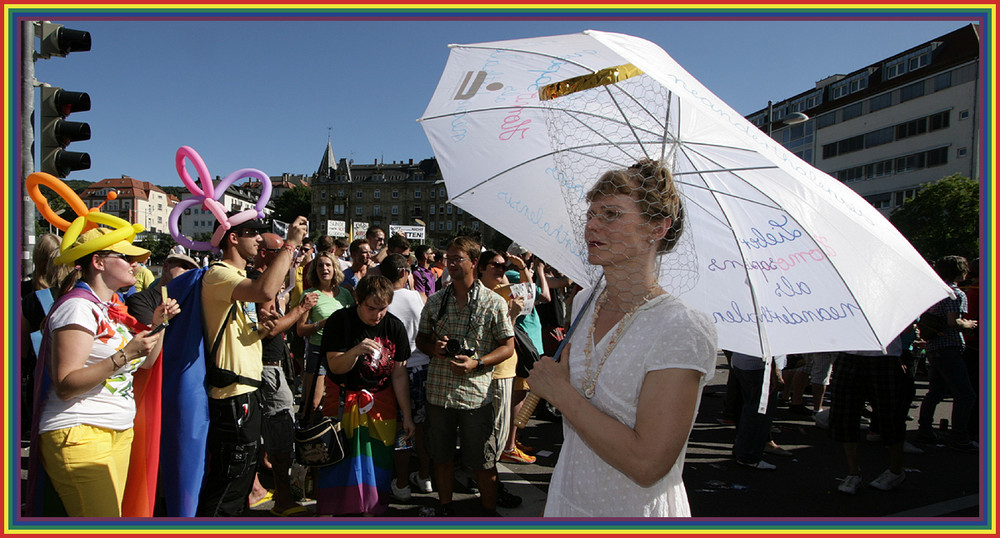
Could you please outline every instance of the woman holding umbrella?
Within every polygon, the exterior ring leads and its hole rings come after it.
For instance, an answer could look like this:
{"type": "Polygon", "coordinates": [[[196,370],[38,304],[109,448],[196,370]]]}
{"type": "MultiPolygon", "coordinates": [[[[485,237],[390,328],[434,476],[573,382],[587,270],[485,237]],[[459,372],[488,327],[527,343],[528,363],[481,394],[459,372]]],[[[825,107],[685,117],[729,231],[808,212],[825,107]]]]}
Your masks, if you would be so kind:
{"type": "Polygon", "coordinates": [[[551,480],[545,516],[636,516],[647,517],[690,516],[690,509],[681,476],[685,446],[698,408],[701,390],[714,372],[717,339],[712,320],[665,292],[657,282],[660,256],[672,250],[682,231],[684,212],[670,172],[656,161],[644,160],[626,169],[606,172],[587,195],[589,206],[584,234],[588,249],[588,262],[604,268],[604,286],[597,289],[597,301],[586,307],[579,326],[557,362],[546,357],[536,364],[530,375],[532,391],[558,408],[563,413],[565,442],[551,480]]]}

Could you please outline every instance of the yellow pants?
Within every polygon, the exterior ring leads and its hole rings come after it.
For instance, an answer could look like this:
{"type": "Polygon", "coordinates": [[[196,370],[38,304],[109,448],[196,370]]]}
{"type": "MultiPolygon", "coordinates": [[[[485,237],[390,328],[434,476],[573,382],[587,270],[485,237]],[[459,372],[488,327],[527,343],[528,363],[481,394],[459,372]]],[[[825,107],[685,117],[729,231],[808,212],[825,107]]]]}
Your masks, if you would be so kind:
{"type": "Polygon", "coordinates": [[[117,431],[89,425],[79,425],[73,427],[42,433],[40,437],[42,464],[70,517],[120,517],[122,501],[127,477],[133,433],[132,429],[117,431]]]}

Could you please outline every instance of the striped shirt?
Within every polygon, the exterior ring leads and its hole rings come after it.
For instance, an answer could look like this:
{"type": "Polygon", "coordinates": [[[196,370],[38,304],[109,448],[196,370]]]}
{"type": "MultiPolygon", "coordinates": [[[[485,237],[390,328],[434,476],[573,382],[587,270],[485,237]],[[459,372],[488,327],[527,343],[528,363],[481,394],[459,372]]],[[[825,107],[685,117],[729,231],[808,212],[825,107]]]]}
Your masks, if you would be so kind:
{"type": "MultiPolygon", "coordinates": [[[[514,335],[506,303],[500,296],[492,292],[477,280],[470,291],[470,299],[463,308],[458,307],[453,293],[447,288],[432,295],[423,308],[418,331],[422,334],[429,335],[435,340],[447,336],[449,340],[459,339],[475,351],[472,358],[484,356],[500,346],[502,342],[514,335]],[[439,320],[441,301],[447,294],[447,308],[439,320]]],[[[478,368],[467,374],[457,375],[453,374],[450,367],[450,359],[432,356],[429,367],[426,388],[428,404],[453,409],[476,409],[492,403],[490,390],[493,367],[478,368]]]]}

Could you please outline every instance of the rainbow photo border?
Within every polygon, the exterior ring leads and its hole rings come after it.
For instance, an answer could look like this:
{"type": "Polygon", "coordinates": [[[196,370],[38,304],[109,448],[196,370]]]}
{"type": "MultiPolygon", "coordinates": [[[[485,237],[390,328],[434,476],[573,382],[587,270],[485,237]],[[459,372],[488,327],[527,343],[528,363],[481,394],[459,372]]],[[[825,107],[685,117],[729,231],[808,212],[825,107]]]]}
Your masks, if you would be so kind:
{"type": "Polygon", "coordinates": [[[996,4],[923,4],[885,3],[868,6],[857,4],[743,4],[707,5],[689,4],[499,5],[452,4],[326,5],[211,4],[207,6],[156,4],[81,4],[5,5],[4,108],[6,130],[4,158],[5,178],[0,201],[4,210],[5,233],[0,238],[4,253],[2,296],[6,366],[4,373],[4,534],[95,534],[109,531],[119,535],[146,534],[232,533],[281,535],[364,532],[368,536],[411,534],[512,534],[525,535],[578,534],[662,534],[715,535],[739,533],[757,534],[900,533],[943,535],[996,533],[996,372],[991,361],[984,361],[985,401],[981,414],[985,442],[979,456],[983,479],[980,487],[981,517],[942,522],[934,518],[820,519],[792,518],[754,521],[745,519],[601,520],[551,521],[540,519],[504,519],[491,526],[470,520],[401,519],[327,520],[308,518],[189,519],[177,518],[101,520],[22,518],[13,493],[20,487],[18,433],[14,430],[18,384],[16,369],[20,350],[18,318],[22,220],[18,184],[22,184],[19,149],[19,21],[24,20],[263,20],[321,19],[334,20],[421,20],[496,19],[719,20],[974,20],[980,24],[982,43],[980,60],[981,160],[981,273],[988,275],[983,290],[984,357],[995,357],[996,221],[995,179],[996,175],[996,4]]]}

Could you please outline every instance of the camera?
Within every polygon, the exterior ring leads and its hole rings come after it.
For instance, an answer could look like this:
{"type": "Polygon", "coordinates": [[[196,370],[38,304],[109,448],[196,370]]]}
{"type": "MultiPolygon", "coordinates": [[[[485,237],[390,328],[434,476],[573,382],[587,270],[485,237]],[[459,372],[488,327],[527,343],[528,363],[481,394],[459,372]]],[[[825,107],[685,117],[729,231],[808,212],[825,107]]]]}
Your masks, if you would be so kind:
{"type": "Polygon", "coordinates": [[[475,350],[467,347],[464,340],[452,339],[446,340],[445,349],[445,354],[450,357],[454,357],[458,355],[471,356],[475,355],[475,350]]]}

